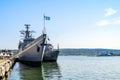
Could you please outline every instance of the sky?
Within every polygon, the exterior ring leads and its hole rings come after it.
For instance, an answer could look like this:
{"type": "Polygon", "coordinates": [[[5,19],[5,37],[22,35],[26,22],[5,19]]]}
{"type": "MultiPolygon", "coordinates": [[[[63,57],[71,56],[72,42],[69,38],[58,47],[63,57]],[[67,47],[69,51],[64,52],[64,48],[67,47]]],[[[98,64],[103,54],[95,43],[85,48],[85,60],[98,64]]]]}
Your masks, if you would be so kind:
{"type": "Polygon", "coordinates": [[[120,49],[120,1],[118,0],[0,0],[0,49],[17,49],[18,47],[19,40],[21,39],[21,36],[19,31],[26,29],[25,28],[24,24],[31,24],[30,29],[35,31],[34,36],[36,38],[41,35],[43,28],[44,24],[43,23],[43,15],[49,16],[51,18],[50,21],[45,21],[46,29],[47,33],[51,41],[50,41],[56,49],[58,43],[60,48],[99,48],[116,49],[120,49]]]}

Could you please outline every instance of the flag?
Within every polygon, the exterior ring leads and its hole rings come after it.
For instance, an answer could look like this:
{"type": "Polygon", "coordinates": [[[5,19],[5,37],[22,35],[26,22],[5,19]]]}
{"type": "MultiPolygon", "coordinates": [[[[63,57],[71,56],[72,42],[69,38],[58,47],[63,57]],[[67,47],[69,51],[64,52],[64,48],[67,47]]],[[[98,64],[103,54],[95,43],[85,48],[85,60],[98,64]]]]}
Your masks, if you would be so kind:
{"type": "Polygon", "coordinates": [[[50,17],[48,16],[44,16],[44,20],[50,20],[50,17]]]}

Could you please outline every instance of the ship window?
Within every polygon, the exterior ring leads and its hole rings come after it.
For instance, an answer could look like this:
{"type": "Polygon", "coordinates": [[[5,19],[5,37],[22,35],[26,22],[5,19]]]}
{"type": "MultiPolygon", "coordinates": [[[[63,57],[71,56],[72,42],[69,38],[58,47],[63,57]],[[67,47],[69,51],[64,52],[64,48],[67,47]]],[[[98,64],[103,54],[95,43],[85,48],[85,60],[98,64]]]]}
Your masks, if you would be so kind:
{"type": "Polygon", "coordinates": [[[40,47],[38,45],[37,47],[37,52],[39,52],[40,51],[40,47]]]}

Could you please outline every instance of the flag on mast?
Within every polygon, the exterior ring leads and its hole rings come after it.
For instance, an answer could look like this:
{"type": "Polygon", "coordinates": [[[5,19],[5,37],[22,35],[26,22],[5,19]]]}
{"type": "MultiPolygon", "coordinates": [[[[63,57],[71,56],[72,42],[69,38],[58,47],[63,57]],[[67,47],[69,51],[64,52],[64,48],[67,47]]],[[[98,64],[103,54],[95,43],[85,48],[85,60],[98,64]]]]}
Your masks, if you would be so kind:
{"type": "Polygon", "coordinates": [[[50,20],[50,17],[48,16],[44,16],[44,20],[50,20]]]}
{"type": "Polygon", "coordinates": [[[44,24],[43,33],[46,33],[45,22],[46,20],[50,20],[50,17],[49,16],[45,16],[45,13],[44,16],[44,24]]]}

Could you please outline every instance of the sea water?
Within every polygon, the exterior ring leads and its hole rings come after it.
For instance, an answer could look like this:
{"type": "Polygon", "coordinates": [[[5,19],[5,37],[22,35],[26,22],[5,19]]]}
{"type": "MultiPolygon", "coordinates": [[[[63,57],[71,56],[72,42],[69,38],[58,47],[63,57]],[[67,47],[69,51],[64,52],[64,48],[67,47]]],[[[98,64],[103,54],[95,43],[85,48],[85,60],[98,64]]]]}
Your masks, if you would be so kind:
{"type": "Polygon", "coordinates": [[[41,67],[31,67],[18,62],[15,65],[11,71],[7,79],[8,80],[120,80],[120,58],[119,56],[115,57],[111,56],[101,57],[97,57],[79,56],[59,56],[57,62],[44,62],[41,67]]]}

